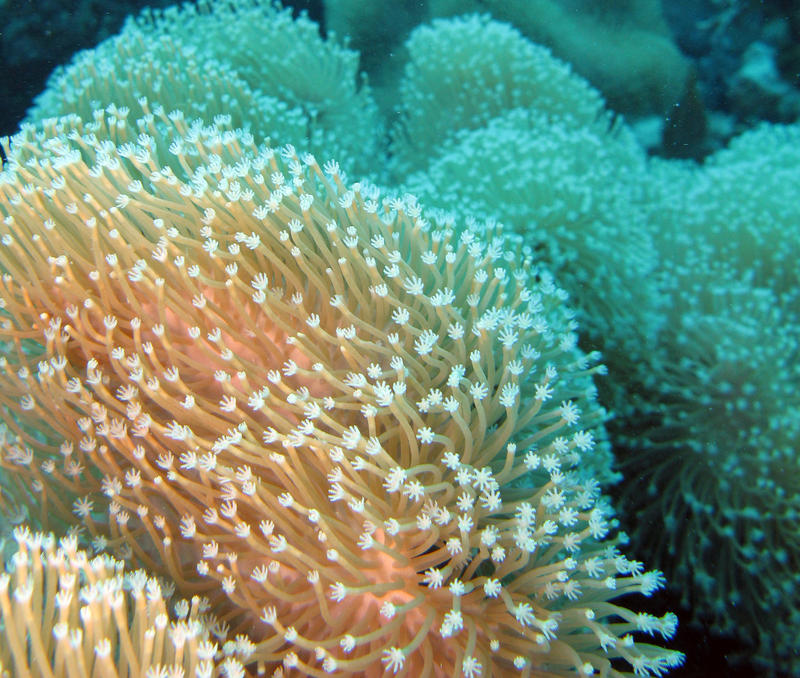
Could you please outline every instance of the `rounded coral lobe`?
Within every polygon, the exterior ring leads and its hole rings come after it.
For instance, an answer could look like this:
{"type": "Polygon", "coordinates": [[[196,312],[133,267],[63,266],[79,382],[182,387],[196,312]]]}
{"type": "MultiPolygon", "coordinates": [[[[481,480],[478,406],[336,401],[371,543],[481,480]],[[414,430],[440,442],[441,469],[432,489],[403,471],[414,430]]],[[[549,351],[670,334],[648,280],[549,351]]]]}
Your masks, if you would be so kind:
{"type": "Polygon", "coordinates": [[[401,673],[416,676],[586,675],[628,664],[639,674],[660,672],[680,662],[680,655],[633,640],[635,631],[671,636],[676,619],[639,614],[611,601],[628,592],[652,593],[662,580],[617,551],[596,477],[610,474],[608,452],[594,441],[602,432],[603,414],[594,400],[595,357],[579,353],[565,295],[509,241],[483,227],[429,223],[414,198],[385,199],[369,184],[346,184],[335,161],[323,164],[293,148],[257,147],[247,133],[153,113],[134,123],[117,110],[85,123],[73,118],[50,123],[46,132],[28,127],[13,140],[10,168],[1,176],[3,340],[10,346],[0,372],[5,419],[18,440],[3,456],[33,492],[64,484],[80,495],[73,510],[98,530],[97,510],[109,505],[104,539],[167,572],[180,587],[213,590],[215,608],[255,642],[252,661],[294,675],[401,673]]]}

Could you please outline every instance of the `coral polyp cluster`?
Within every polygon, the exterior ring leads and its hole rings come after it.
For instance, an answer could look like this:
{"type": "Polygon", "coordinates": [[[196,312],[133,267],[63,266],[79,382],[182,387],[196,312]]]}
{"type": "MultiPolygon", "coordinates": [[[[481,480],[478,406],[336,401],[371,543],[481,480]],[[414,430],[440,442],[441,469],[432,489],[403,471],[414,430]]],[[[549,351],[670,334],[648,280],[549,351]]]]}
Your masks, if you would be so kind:
{"type": "Polygon", "coordinates": [[[676,619],[633,612],[615,599],[632,591],[648,595],[662,585],[662,577],[620,553],[595,476],[611,473],[601,433],[604,414],[595,401],[594,359],[577,350],[572,314],[549,275],[516,263],[527,251],[515,239],[428,221],[412,197],[383,199],[376,187],[344,183],[335,161],[320,166],[311,154],[257,145],[247,132],[154,114],[132,122],[117,111],[23,130],[13,141],[2,180],[2,340],[7,347],[0,377],[8,439],[3,458],[17,485],[9,497],[35,496],[43,508],[73,492],[72,520],[88,525],[100,543],[169,576],[186,595],[201,590],[234,633],[249,631],[253,664],[294,675],[401,673],[408,675],[617,675],[620,661],[640,674],[659,673],[680,662],[681,655],[635,639],[637,634],[672,636],[676,619]]]}

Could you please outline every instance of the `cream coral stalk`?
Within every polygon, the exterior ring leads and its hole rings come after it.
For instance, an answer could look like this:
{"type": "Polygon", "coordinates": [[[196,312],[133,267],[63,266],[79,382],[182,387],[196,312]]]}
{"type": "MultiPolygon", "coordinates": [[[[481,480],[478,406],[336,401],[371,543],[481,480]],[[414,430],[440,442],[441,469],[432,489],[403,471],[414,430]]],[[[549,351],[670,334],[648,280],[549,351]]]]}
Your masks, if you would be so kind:
{"type": "Polygon", "coordinates": [[[137,676],[160,677],[175,676],[243,678],[246,674],[240,659],[246,661],[251,645],[242,640],[220,644],[214,640],[215,636],[224,641],[224,633],[207,613],[207,601],[200,599],[170,601],[171,592],[141,570],[125,573],[121,562],[107,556],[91,558],[79,548],[74,536],[57,542],[52,536],[17,528],[14,533],[17,549],[10,559],[10,570],[0,574],[0,675],[42,677],[137,676]]]}

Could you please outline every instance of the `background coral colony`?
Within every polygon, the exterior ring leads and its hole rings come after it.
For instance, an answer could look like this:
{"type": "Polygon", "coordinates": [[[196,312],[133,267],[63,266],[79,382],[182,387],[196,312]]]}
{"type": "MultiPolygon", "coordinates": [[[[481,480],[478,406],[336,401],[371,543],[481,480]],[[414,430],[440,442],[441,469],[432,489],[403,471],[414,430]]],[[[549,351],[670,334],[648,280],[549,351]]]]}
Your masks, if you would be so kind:
{"type": "Polygon", "coordinates": [[[800,11],[793,2],[586,0],[333,0],[285,8],[263,0],[198,0],[196,4],[55,2],[0,2],[4,139],[0,194],[0,526],[4,569],[0,579],[0,675],[7,676],[684,676],[799,676],[798,399],[798,188],[800,184],[800,11]]]}

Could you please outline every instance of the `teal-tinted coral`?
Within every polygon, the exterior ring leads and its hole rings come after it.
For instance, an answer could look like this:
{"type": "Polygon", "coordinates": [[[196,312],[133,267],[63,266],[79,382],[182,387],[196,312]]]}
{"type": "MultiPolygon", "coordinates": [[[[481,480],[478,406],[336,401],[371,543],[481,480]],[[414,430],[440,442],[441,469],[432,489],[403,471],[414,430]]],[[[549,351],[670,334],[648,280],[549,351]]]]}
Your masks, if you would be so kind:
{"type": "Polygon", "coordinates": [[[637,371],[638,413],[623,422],[617,437],[630,452],[624,456],[627,473],[649,484],[649,495],[629,491],[629,513],[646,518],[633,531],[635,543],[664,566],[697,617],[710,623],[717,631],[745,639],[761,663],[761,671],[780,669],[796,675],[797,567],[800,557],[796,532],[800,470],[796,457],[800,442],[800,421],[796,415],[800,401],[800,327],[798,323],[796,254],[800,249],[796,186],[800,185],[797,126],[766,125],[744,134],[704,164],[651,160],[645,179],[647,220],[660,255],[659,286],[666,298],[667,317],[650,360],[637,371]],[[767,617],[758,613],[766,602],[776,613],[767,617]]]}
{"type": "MultiPolygon", "coordinates": [[[[371,77],[377,77],[389,90],[406,57],[401,45],[414,26],[444,17],[452,18],[474,13],[489,12],[496,19],[513,25],[529,39],[551,50],[600,90],[615,110],[627,114],[664,113],[683,97],[690,74],[689,63],[677,47],[663,18],[659,0],[612,0],[600,3],[588,0],[425,0],[394,2],[382,0],[325,0],[326,13],[337,33],[353,38],[353,45],[366,54],[364,66],[371,77]]],[[[457,42],[450,45],[455,52],[461,49],[457,42]]],[[[390,102],[394,99],[390,93],[385,97],[390,102]]]]}
{"type": "MultiPolygon", "coordinates": [[[[626,114],[645,113],[664,113],[683,96],[689,72],[688,62],[675,45],[661,13],[660,0],[606,0],[601,3],[590,0],[481,0],[473,4],[491,12],[496,19],[512,23],[529,39],[548,46],[560,58],[572,64],[574,69],[601,91],[615,110],[626,114]]],[[[465,11],[463,0],[430,0],[435,12],[460,13],[465,11]]]]}
{"type": "Polygon", "coordinates": [[[408,60],[399,88],[398,120],[393,129],[393,161],[396,175],[424,168],[437,148],[459,131],[479,129],[496,117],[511,109],[530,108],[549,115],[569,115],[582,126],[609,119],[601,95],[583,79],[574,75],[569,65],[553,57],[547,49],[530,42],[510,25],[492,20],[486,15],[468,15],[452,19],[441,19],[415,29],[405,44],[408,60]]]}
{"type": "Polygon", "coordinates": [[[621,438],[631,451],[624,469],[626,477],[642,478],[647,491],[628,488],[628,511],[637,518],[634,538],[638,549],[662,564],[697,618],[710,623],[719,632],[744,638],[768,668],[777,660],[795,674],[800,668],[793,659],[796,643],[800,551],[797,539],[797,522],[800,517],[800,468],[796,454],[800,441],[800,423],[796,414],[800,401],[800,353],[797,318],[783,313],[777,296],[770,290],[743,283],[695,273],[688,278],[676,278],[665,327],[660,336],[659,347],[649,363],[652,408],[641,416],[646,425],[638,429],[634,418],[621,438]],[[761,612],[765,605],[773,612],[766,617],[761,612]]]}
{"type": "Polygon", "coordinates": [[[684,279],[691,280],[691,269],[698,267],[704,269],[713,268],[718,274],[751,281],[754,286],[772,289],[782,306],[798,309],[798,284],[800,277],[796,264],[796,255],[800,248],[800,204],[797,199],[800,158],[800,125],[763,124],[734,139],[728,147],[713,154],[701,165],[690,162],[652,160],[643,181],[646,197],[644,205],[650,232],[669,268],[690,269],[684,279]]]}
{"type": "Polygon", "coordinates": [[[301,110],[276,97],[252,88],[226,61],[220,61],[185,43],[179,36],[167,34],[154,36],[129,22],[120,34],[105,41],[93,49],[78,53],[70,64],[57,70],[50,79],[47,89],[37,97],[34,107],[29,111],[28,120],[32,122],[73,114],[89,121],[95,112],[113,104],[115,111],[126,111],[126,115],[135,120],[154,110],[163,109],[167,112],[180,111],[190,119],[212,120],[218,116],[227,116],[233,125],[250,129],[255,135],[285,139],[289,142],[307,143],[309,120],[301,110]]]}
{"type": "Polygon", "coordinates": [[[236,0],[232,2],[204,2],[148,12],[127,22],[120,35],[76,56],[71,64],[55,72],[44,92],[29,116],[32,121],[76,112],[88,120],[93,110],[111,104],[129,109],[134,120],[143,112],[140,98],[145,97],[151,111],[160,104],[168,113],[179,109],[188,118],[212,119],[217,114],[230,115],[233,123],[248,128],[258,140],[267,137],[313,151],[323,159],[336,158],[340,165],[358,177],[369,174],[382,166],[383,127],[369,88],[358,72],[358,53],[321,38],[318,26],[303,16],[293,20],[291,11],[273,3],[256,0],[236,0]]]}
{"type": "Polygon", "coordinates": [[[696,209],[687,216],[686,228],[698,231],[698,239],[708,243],[717,260],[724,262],[755,285],[767,287],[777,295],[781,305],[791,305],[795,312],[800,312],[800,271],[797,260],[800,249],[800,201],[797,194],[800,189],[800,123],[792,125],[764,124],[735,138],[728,147],[712,155],[704,164],[705,177],[702,183],[694,188],[692,195],[696,209]]]}

